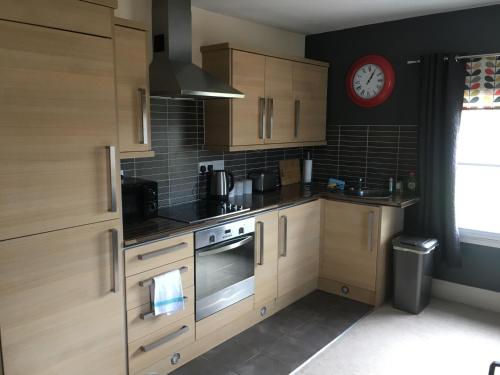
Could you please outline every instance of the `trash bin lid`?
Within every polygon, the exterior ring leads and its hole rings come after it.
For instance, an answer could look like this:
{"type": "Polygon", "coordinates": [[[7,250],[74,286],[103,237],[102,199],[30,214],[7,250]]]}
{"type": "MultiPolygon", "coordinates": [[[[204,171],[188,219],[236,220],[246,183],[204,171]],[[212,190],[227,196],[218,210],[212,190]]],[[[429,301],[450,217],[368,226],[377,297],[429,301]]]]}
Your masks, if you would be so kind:
{"type": "Polygon", "coordinates": [[[396,250],[408,251],[419,254],[423,255],[429,253],[435,249],[438,245],[438,241],[437,239],[409,236],[403,235],[393,239],[393,248],[396,250]]]}

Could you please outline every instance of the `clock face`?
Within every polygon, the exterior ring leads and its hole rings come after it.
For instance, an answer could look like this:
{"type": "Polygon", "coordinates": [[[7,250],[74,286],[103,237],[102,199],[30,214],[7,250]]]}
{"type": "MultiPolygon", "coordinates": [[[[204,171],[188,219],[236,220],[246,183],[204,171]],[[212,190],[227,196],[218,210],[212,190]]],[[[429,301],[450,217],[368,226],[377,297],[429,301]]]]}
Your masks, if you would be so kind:
{"type": "Polygon", "coordinates": [[[382,90],[384,86],[385,82],[385,76],[380,66],[373,64],[367,64],[362,66],[355,72],[352,84],[353,89],[356,95],[364,99],[371,99],[377,96],[382,90]]]}
{"type": "Polygon", "coordinates": [[[393,91],[395,83],[395,75],[394,70],[391,64],[385,57],[378,55],[367,55],[355,61],[349,70],[345,80],[346,84],[347,94],[353,102],[362,107],[375,107],[385,102],[391,95],[393,91]]]}

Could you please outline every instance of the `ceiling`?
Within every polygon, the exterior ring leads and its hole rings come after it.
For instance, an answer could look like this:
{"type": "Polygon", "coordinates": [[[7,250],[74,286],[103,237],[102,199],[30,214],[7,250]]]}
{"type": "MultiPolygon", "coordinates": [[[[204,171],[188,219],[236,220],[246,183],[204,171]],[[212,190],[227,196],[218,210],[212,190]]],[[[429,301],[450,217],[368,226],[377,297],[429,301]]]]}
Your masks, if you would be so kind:
{"type": "Polygon", "coordinates": [[[203,9],[268,25],[304,34],[311,34],[406,18],[489,5],[500,4],[500,1],[484,0],[192,0],[192,5],[203,9]]]}

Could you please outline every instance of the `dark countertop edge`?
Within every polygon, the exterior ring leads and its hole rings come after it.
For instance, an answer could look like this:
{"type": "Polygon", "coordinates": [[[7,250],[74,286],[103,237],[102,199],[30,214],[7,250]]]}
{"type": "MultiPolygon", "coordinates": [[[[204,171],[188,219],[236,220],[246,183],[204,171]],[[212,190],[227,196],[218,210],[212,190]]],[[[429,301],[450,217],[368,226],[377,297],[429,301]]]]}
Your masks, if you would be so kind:
{"type": "Polygon", "coordinates": [[[340,201],[356,204],[383,206],[389,206],[399,208],[406,208],[418,202],[421,198],[415,197],[404,199],[398,202],[393,201],[361,198],[345,196],[337,193],[326,192],[315,194],[310,197],[300,197],[295,200],[279,204],[274,204],[258,209],[248,211],[239,215],[228,218],[224,218],[217,220],[209,220],[203,223],[191,224],[186,224],[184,226],[173,229],[160,232],[142,237],[138,239],[133,239],[124,241],[124,250],[128,250],[132,248],[161,240],[179,236],[187,234],[226,222],[243,219],[250,216],[254,216],[261,213],[294,206],[316,200],[321,199],[340,201]]]}

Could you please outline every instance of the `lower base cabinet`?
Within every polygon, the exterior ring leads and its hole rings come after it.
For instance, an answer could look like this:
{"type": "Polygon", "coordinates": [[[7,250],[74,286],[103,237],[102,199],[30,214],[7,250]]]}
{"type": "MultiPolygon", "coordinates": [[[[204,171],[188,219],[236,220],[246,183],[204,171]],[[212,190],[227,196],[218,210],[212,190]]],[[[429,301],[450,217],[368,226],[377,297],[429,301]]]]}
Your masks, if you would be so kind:
{"type": "Polygon", "coordinates": [[[114,220],[0,242],[0,335],[5,375],[23,375],[27,374],[48,375],[126,374],[126,357],[124,301],[121,248],[121,220],[114,220]]]}
{"type": "Polygon", "coordinates": [[[316,200],[311,202],[284,209],[279,211],[279,249],[278,272],[278,299],[283,298],[288,294],[301,287],[308,284],[314,284],[314,290],[317,283],[319,268],[319,257],[321,221],[321,205],[322,201],[316,200]]]}
{"type": "Polygon", "coordinates": [[[391,273],[391,264],[392,238],[403,230],[404,209],[394,207],[366,205],[324,200],[324,207],[322,247],[320,257],[319,289],[378,306],[385,300],[389,277],[391,273]]]}

